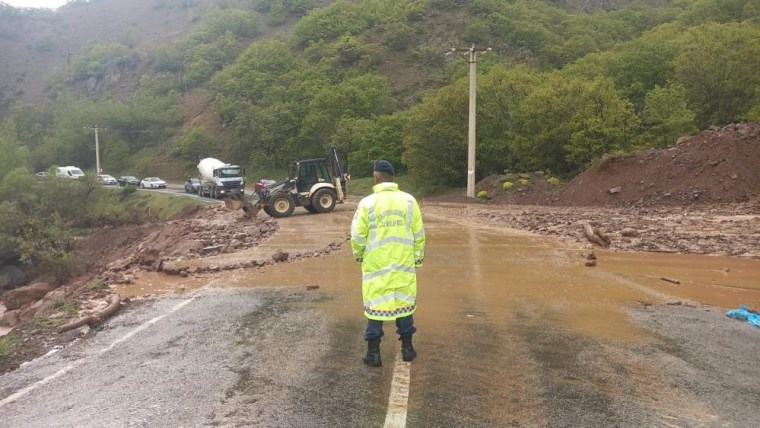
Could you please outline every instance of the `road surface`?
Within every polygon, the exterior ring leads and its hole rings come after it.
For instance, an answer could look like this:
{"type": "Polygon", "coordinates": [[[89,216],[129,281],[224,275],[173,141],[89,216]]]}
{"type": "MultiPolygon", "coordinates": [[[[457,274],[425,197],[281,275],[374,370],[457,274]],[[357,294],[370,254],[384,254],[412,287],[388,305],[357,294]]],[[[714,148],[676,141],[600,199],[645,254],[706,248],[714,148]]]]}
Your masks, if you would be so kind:
{"type": "MultiPolygon", "coordinates": [[[[759,261],[700,256],[598,252],[598,266],[586,268],[580,251],[522,232],[479,225],[442,207],[425,206],[428,245],[425,265],[419,272],[419,309],[415,317],[419,332],[414,338],[419,358],[410,364],[397,361],[400,345],[389,323],[381,346],[383,366],[373,370],[362,365],[364,319],[361,314],[360,272],[347,249],[319,258],[186,279],[149,274],[119,292],[134,296],[162,291],[157,297],[133,300],[104,325],[72,345],[0,377],[0,427],[233,426],[280,427],[587,426],[754,426],[760,413],[760,329],[724,316],[724,310],[742,303],[760,306],[759,261]],[[661,277],[678,278],[680,284],[663,281],[661,277]]],[[[280,221],[281,232],[258,250],[260,255],[289,246],[307,251],[346,237],[353,207],[347,204],[328,215],[298,214],[280,221]]]]}

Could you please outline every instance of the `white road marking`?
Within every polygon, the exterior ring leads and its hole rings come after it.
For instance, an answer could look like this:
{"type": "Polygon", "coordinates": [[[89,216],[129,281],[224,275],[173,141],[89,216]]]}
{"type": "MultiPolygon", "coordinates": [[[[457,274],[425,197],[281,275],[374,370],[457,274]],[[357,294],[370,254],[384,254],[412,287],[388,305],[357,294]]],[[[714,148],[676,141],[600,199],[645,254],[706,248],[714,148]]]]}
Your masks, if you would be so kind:
{"type": "MultiPolygon", "coordinates": [[[[92,358],[83,358],[61,369],[55,373],[20,390],[0,401],[0,407],[13,402],[42,386],[62,376],[92,358]]],[[[151,326],[190,303],[198,296],[195,293],[193,296],[177,304],[166,313],[150,320],[142,324],[122,337],[113,342],[107,347],[102,349],[92,357],[98,357],[108,352],[135,335],[151,326]]]]}
{"type": "Polygon", "coordinates": [[[404,428],[406,424],[407,412],[407,406],[409,394],[410,374],[411,363],[403,361],[400,352],[396,357],[387,411],[384,428],[404,428]]]}

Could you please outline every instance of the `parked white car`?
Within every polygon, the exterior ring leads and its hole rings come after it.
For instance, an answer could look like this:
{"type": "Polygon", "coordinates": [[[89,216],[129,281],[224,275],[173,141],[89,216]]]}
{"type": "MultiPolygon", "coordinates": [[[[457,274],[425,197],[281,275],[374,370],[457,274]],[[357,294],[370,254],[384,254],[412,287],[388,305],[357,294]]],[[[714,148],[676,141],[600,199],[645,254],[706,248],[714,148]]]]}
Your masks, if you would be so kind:
{"type": "Polygon", "coordinates": [[[117,180],[113,177],[107,174],[101,174],[97,176],[97,180],[104,185],[116,185],[118,184],[117,180]]]}
{"type": "Polygon", "coordinates": [[[156,189],[161,188],[165,189],[167,187],[167,183],[161,179],[157,177],[145,177],[140,183],[140,187],[144,189],[156,189]]]}

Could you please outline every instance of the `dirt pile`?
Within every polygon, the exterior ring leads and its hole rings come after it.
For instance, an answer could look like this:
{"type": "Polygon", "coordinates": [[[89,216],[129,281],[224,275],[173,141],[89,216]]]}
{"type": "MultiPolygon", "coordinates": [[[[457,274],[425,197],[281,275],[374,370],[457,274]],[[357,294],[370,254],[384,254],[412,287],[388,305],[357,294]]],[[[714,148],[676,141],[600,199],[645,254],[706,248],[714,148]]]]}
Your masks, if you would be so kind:
{"type": "MultiPolygon", "coordinates": [[[[760,122],[750,122],[709,129],[697,135],[683,139],[673,146],[665,149],[654,149],[618,156],[605,156],[567,184],[553,186],[542,172],[490,176],[476,184],[476,192],[486,191],[490,203],[503,204],[571,206],[677,206],[699,204],[718,204],[744,202],[760,199],[760,122]],[[505,190],[502,186],[505,181],[512,182],[512,187],[505,190]]],[[[434,199],[438,201],[460,201],[464,197],[446,195],[434,199]]]]}
{"type": "Polygon", "coordinates": [[[760,122],[730,124],[732,125],[707,130],[695,136],[683,139],[673,146],[662,150],[650,150],[618,157],[604,157],[565,186],[559,196],[559,204],[586,206],[595,205],[637,205],[642,206],[745,202],[760,196],[760,122]]]}

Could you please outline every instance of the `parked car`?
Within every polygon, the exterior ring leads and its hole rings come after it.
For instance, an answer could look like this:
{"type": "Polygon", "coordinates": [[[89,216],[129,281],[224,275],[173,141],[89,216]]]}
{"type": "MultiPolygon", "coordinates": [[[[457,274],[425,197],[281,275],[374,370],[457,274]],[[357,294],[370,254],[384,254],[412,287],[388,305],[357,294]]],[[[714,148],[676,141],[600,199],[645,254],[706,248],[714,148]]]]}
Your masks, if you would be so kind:
{"type": "Polygon", "coordinates": [[[107,174],[101,174],[97,176],[98,183],[99,182],[104,185],[117,185],[118,181],[113,177],[107,174]]]}
{"type": "Polygon", "coordinates": [[[132,176],[121,176],[117,181],[118,185],[122,187],[131,186],[139,186],[140,182],[136,177],[132,176]]]}
{"type": "Polygon", "coordinates": [[[193,193],[197,194],[201,183],[199,178],[188,178],[184,186],[186,194],[187,193],[193,193]]]}
{"type": "Polygon", "coordinates": [[[140,187],[143,188],[154,189],[161,188],[166,189],[167,183],[161,179],[157,177],[145,177],[140,183],[140,187]]]}

